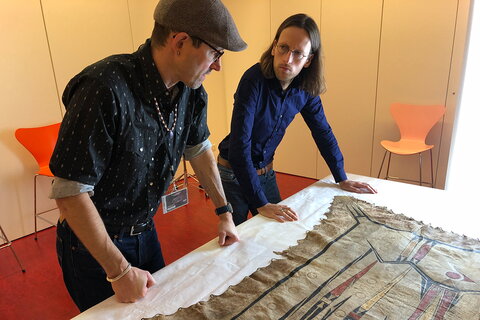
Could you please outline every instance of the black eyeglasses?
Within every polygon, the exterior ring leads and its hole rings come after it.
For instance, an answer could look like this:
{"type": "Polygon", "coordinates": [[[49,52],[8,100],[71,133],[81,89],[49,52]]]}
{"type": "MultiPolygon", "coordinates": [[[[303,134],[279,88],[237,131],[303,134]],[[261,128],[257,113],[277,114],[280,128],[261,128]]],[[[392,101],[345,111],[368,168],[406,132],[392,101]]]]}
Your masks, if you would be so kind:
{"type": "Polygon", "coordinates": [[[284,55],[289,53],[290,51],[292,54],[293,60],[297,62],[301,61],[303,58],[308,57],[308,54],[306,54],[298,50],[291,50],[289,46],[285,44],[277,44],[279,43],[275,44],[277,51],[280,55],[284,55]]]}
{"type": "Polygon", "coordinates": [[[193,38],[197,39],[202,42],[206,44],[208,46],[215,51],[214,57],[213,58],[213,62],[215,62],[219,60],[220,58],[224,53],[224,51],[220,51],[210,44],[204,40],[198,37],[190,36],[193,38]]]}

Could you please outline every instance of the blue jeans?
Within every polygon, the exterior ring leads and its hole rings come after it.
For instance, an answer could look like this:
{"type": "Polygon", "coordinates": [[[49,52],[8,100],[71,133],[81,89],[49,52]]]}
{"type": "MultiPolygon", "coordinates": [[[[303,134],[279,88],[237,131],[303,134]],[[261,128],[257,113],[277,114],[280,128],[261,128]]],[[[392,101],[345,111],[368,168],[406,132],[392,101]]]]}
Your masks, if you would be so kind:
{"type": "MultiPolygon", "coordinates": [[[[57,224],[57,240],[56,240],[58,260],[63,272],[64,281],[68,291],[78,308],[83,311],[106,299],[114,294],[110,283],[106,281],[106,274],[98,263],[78,239],[70,228],[65,219],[63,222],[57,224]]],[[[117,235],[111,236],[114,243],[130,263],[134,266],[153,273],[165,266],[160,246],[155,228],[144,232],[137,236],[123,235],[117,235]]]]}
{"type": "MultiPolygon", "coordinates": [[[[258,214],[257,209],[248,204],[247,199],[243,193],[238,181],[232,169],[221,165],[217,163],[224,191],[228,202],[230,202],[233,209],[233,219],[236,226],[247,220],[248,212],[251,211],[252,215],[258,214]]],[[[269,172],[258,176],[260,181],[261,187],[269,203],[278,203],[283,199],[281,199],[276,179],[276,175],[274,170],[270,170],[269,172]]]]}

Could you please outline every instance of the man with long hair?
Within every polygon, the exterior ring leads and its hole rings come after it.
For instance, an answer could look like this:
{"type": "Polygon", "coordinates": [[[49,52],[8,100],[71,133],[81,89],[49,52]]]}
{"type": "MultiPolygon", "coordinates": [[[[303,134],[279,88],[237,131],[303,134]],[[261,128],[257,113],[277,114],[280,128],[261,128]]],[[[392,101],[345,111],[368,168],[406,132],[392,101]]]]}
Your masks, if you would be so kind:
{"type": "Polygon", "coordinates": [[[236,92],[230,132],[219,145],[218,167],[227,199],[233,208],[233,218],[236,226],[246,220],[249,210],[254,216],[258,213],[281,222],[298,220],[298,216],[292,209],[284,205],[277,205],[281,200],[273,168],[273,159],[275,151],[296,114],[300,112],[311,131],[317,146],[335,179],[343,190],[360,193],[377,193],[374,189],[366,183],[348,180],[344,168],[343,157],[331,128],[326,119],[319,94],[325,91],[319,30],[313,19],[305,14],[296,14],[286,19],[280,26],[271,45],[262,55],[260,61],[245,72],[240,81],[236,92]]]}

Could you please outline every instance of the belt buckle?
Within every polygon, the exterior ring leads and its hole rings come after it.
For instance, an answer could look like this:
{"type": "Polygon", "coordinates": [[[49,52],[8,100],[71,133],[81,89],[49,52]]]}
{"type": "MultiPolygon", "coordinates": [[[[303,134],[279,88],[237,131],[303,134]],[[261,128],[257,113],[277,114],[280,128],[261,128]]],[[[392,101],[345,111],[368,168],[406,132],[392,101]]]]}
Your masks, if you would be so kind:
{"type": "Polygon", "coordinates": [[[134,232],[135,226],[134,224],[132,227],[131,225],[130,232],[130,236],[134,236],[139,235],[143,232],[141,231],[136,233],[134,232]]]}

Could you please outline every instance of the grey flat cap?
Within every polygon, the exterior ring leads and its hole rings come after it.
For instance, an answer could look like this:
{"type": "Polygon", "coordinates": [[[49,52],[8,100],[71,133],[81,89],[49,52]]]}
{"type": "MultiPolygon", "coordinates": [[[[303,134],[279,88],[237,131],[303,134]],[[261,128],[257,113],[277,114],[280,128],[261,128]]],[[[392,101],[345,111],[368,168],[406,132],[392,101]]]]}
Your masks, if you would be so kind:
{"type": "Polygon", "coordinates": [[[243,40],[239,33],[232,17],[226,8],[220,0],[160,0],[156,7],[154,14],[154,20],[159,24],[170,28],[175,31],[182,31],[202,39],[211,44],[231,51],[240,51],[245,49],[247,45],[243,40]]]}

